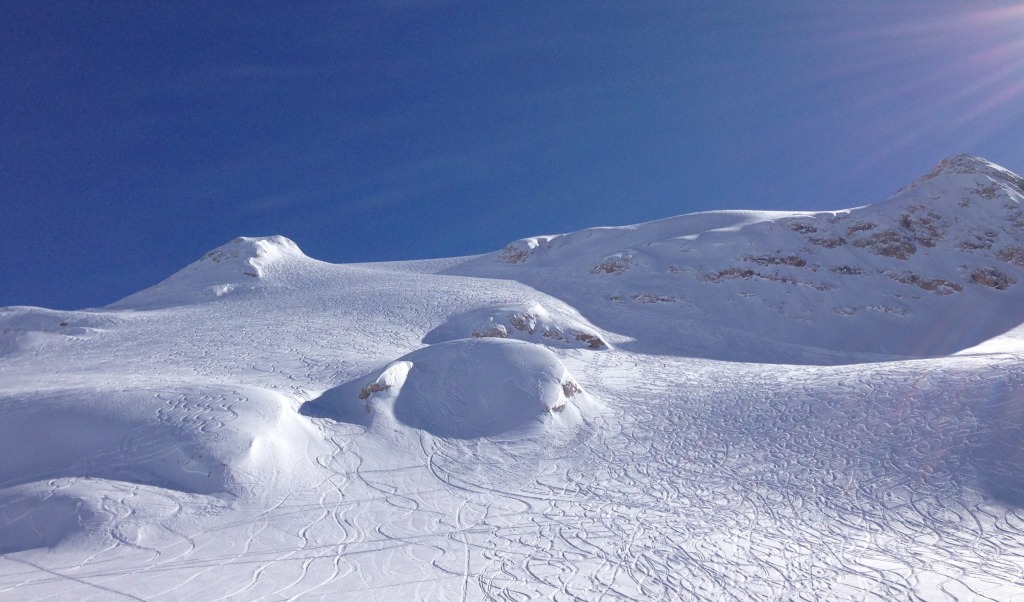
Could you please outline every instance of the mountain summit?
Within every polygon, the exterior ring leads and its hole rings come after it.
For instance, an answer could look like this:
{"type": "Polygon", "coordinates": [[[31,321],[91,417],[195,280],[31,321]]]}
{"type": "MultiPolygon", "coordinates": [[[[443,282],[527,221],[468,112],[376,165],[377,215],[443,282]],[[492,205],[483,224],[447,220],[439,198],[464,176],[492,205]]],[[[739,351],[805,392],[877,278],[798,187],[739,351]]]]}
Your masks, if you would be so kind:
{"type": "Polygon", "coordinates": [[[976,184],[980,183],[984,187],[992,183],[1003,183],[1009,185],[1018,193],[1024,192],[1024,178],[1002,167],[982,158],[965,154],[960,154],[943,159],[934,169],[911,184],[909,188],[915,187],[920,183],[942,177],[969,176],[978,176],[967,180],[976,184]]]}
{"type": "Polygon", "coordinates": [[[183,305],[211,300],[233,292],[256,288],[258,282],[276,273],[286,272],[298,263],[311,261],[294,242],[282,235],[262,237],[239,237],[206,253],[201,258],[152,287],[136,293],[109,306],[115,308],[153,309],[164,306],[183,305]]]}

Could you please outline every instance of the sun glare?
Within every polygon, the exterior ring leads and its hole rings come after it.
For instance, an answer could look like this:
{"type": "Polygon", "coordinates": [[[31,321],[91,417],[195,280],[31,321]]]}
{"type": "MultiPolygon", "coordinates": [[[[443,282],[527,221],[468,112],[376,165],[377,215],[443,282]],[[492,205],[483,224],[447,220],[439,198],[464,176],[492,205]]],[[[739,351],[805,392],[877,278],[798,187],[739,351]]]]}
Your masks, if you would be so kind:
{"type": "Polygon", "coordinates": [[[948,145],[964,150],[1001,134],[1024,118],[1024,2],[992,8],[977,8],[975,2],[935,7],[925,12],[918,3],[879,10],[833,13],[825,25],[833,34],[838,54],[830,76],[838,80],[851,79],[858,81],[857,92],[844,100],[836,110],[874,126],[864,128],[874,155],[870,162],[889,160],[913,144],[948,145]]]}

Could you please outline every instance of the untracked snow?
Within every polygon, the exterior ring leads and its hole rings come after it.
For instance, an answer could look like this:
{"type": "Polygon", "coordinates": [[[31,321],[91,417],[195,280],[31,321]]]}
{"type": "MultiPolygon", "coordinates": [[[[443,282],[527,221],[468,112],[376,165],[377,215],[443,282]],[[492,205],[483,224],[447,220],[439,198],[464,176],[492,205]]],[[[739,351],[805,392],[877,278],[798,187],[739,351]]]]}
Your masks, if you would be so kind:
{"type": "Polygon", "coordinates": [[[486,255],[427,261],[336,266],[309,258],[285,237],[237,238],[151,287],[104,308],[71,312],[25,307],[0,308],[0,598],[14,600],[558,599],[1009,600],[1024,597],[1024,302],[1024,179],[982,159],[958,155],[881,203],[830,212],[710,212],[633,225],[527,238],[486,255]]]}

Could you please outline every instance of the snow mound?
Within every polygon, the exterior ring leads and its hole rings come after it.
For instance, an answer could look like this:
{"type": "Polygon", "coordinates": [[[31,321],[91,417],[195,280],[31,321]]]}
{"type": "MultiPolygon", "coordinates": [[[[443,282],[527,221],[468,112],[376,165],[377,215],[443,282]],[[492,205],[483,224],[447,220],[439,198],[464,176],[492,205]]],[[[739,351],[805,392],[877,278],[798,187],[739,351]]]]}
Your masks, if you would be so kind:
{"type": "Polygon", "coordinates": [[[239,291],[253,290],[262,281],[279,273],[286,272],[290,264],[303,260],[310,261],[293,241],[283,236],[239,237],[224,245],[208,252],[201,258],[154,286],[107,306],[113,309],[153,309],[212,300],[239,291]]]}
{"type": "Polygon", "coordinates": [[[356,380],[331,390],[318,399],[303,406],[303,413],[363,425],[382,432],[410,427],[441,437],[464,439],[501,436],[531,436],[554,430],[563,430],[578,426],[596,409],[595,404],[552,351],[539,345],[501,338],[458,339],[426,347],[409,354],[366,379],[356,380]]]}
{"type": "Polygon", "coordinates": [[[429,333],[424,339],[424,343],[430,344],[472,337],[514,339],[540,343],[557,347],[572,347],[606,351],[610,347],[599,333],[576,312],[561,308],[554,315],[541,303],[523,304],[485,308],[450,317],[446,322],[429,333]]]}
{"type": "Polygon", "coordinates": [[[62,477],[92,477],[146,484],[193,493],[225,492],[225,463],[214,461],[202,448],[206,446],[198,433],[171,425],[163,425],[138,411],[145,407],[156,409],[163,404],[150,402],[150,395],[108,391],[72,391],[68,390],[4,399],[5,414],[0,426],[0,439],[8,444],[0,468],[0,488],[62,477]]]}
{"type": "Polygon", "coordinates": [[[28,489],[23,491],[13,488],[0,497],[0,555],[40,548],[52,548],[71,537],[87,529],[96,519],[94,510],[81,500],[72,496],[57,494],[42,495],[28,489]]]}
{"type": "Polygon", "coordinates": [[[255,488],[252,482],[286,478],[274,463],[309,445],[310,433],[280,395],[257,388],[208,386],[180,384],[171,388],[92,389],[88,388],[33,392],[0,397],[4,413],[0,426],[0,441],[4,442],[4,452],[0,461],[0,488],[62,478],[92,478],[125,482],[188,493],[245,495],[255,488]]]}

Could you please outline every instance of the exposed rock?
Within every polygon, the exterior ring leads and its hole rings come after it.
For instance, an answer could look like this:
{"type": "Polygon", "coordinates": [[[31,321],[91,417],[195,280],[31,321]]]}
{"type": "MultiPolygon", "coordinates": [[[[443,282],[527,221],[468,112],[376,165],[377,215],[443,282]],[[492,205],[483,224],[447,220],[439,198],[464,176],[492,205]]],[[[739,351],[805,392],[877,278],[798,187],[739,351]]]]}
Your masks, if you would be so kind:
{"type": "Polygon", "coordinates": [[[761,256],[744,256],[742,260],[764,266],[777,265],[786,265],[794,267],[802,267],[806,266],[806,260],[796,255],[780,256],[763,255],[761,256]]]}
{"type": "Polygon", "coordinates": [[[878,227],[878,225],[874,223],[866,222],[862,222],[851,226],[847,229],[847,235],[852,235],[861,232],[872,230],[878,227]]]}
{"type": "Polygon", "coordinates": [[[474,329],[471,333],[471,336],[477,338],[508,338],[509,332],[505,326],[499,324],[487,329],[482,330],[478,329],[474,329]]]}
{"type": "Polygon", "coordinates": [[[567,377],[562,383],[562,387],[563,395],[567,398],[571,398],[584,392],[577,382],[567,377]]]}
{"type": "Polygon", "coordinates": [[[514,264],[525,262],[529,255],[528,251],[511,244],[503,248],[497,260],[498,261],[503,263],[514,264]]]}
{"type": "Polygon", "coordinates": [[[833,238],[829,238],[807,237],[809,242],[815,245],[826,248],[836,248],[847,244],[847,240],[841,237],[833,238]]]}
{"type": "Polygon", "coordinates": [[[576,341],[587,343],[589,349],[599,349],[607,347],[607,345],[599,336],[582,333],[575,335],[576,341]]]}
{"type": "Polygon", "coordinates": [[[977,284],[997,289],[998,290],[1004,290],[1017,281],[1014,278],[994,268],[975,268],[971,273],[971,281],[977,284]]]}
{"type": "Polygon", "coordinates": [[[863,239],[855,240],[852,244],[856,247],[865,249],[874,254],[904,260],[917,251],[917,247],[909,240],[894,230],[884,230],[863,239]]]}
{"type": "Polygon", "coordinates": [[[706,280],[717,283],[724,279],[731,278],[743,278],[748,279],[754,277],[757,273],[750,269],[732,267],[734,268],[727,268],[715,273],[710,273],[705,276],[706,280]]]}
{"type": "Polygon", "coordinates": [[[912,273],[889,274],[890,278],[898,282],[914,285],[926,291],[934,293],[938,295],[947,295],[963,291],[963,286],[957,283],[941,278],[924,278],[912,273]]]}
{"type": "Polygon", "coordinates": [[[390,385],[374,382],[366,385],[361,389],[358,398],[361,400],[367,400],[372,394],[387,390],[391,388],[390,385]]]}
{"type": "Polygon", "coordinates": [[[1024,267],[1024,248],[1013,246],[1001,248],[997,254],[999,259],[1006,262],[1012,263],[1016,265],[1024,267]]]}
{"type": "Polygon", "coordinates": [[[624,273],[633,266],[634,262],[632,255],[628,254],[616,254],[605,258],[600,264],[593,267],[589,270],[589,274],[596,274],[605,273],[615,275],[620,275],[624,273]]]}
{"type": "Polygon", "coordinates": [[[515,339],[524,341],[539,342],[538,337],[545,339],[544,344],[553,346],[595,349],[605,349],[610,347],[593,327],[580,316],[568,314],[564,308],[556,308],[553,313],[540,303],[527,303],[522,305],[483,307],[466,313],[453,315],[425,336],[423,342],[427,344],[434,344],[471,337],[477,339],[515,339]]]}
{"type": "Polygon", "coordinates": [[[678,300],[674,297],[644,293],[631,295],[633,299],[638,302],[647,304],[656,303],[668,303],[678,300]]]}
{"type": "Polygon", "coordinates": [[[818,232],[818,228],[808,223],[802,222],[794,222],[789,225],[789,228],[795,232],[802,234],[806,234],[818,232]]]}

